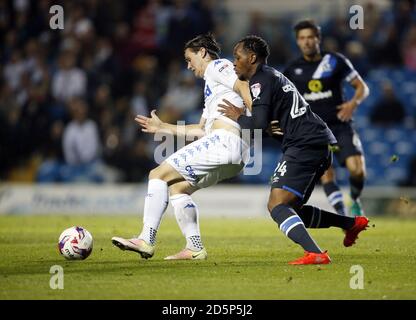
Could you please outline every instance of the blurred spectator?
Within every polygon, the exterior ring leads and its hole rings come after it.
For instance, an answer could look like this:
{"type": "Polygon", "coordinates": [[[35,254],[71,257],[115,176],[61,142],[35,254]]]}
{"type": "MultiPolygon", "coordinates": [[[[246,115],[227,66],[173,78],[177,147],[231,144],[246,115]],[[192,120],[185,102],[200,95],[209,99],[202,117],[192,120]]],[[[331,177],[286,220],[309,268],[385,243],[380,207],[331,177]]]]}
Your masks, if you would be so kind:
{"type": "Polygon", "coordinates": [[[373,124],[384,126],[398,125],[403,123],[405,116],[405,110],[402,104],[398,99],[395,94],[394,90],[391,83],[386,80],[382,85],[382,94],[380,98],[376,103],[373,108],[370,114],[370,119],[373,124]]]}
{"type": "MultiPolygon", "coordinates": [[[[110,86],[106,84],[101,84],[95,91],[89,114],[93,120],[97,121],[100,125],[100,129],[105,126],[105,121],[101,121],[102,114],[108,111],[111,113],[114,108],[113,98],[110,86]]],[[[110,121],[111,123],[111,118],[110,121]]]]}
{"type": "Polygon", "coordinates": [[[172,58],[181,58],[183,55],[183,47],[185,43],[199,33],[203,33],[210,30],[205,28],[204,28],[202,23],[200,24],[198,20],[199,16],[195,10],[191,7],[189,0],[173,0],[173,6],[168,25],[168,29],[165,52],[172,58]]]}
{"type": "Polygon", "coordinates": [[[64,130],[63,137],[63,150],[65,161],[67,165],[63,166],[60,171],[62,182],[114,182],[119,181],[122,177],[119,171],[106,165],[102,161],[101,152],[102,148],[96,123],[87,117],[87,105],[84,100],[78,98],[74,98],[69,102],[72,117],[72,121],[68,124],[64,130]]]}
{"type": "MultiPolygon", "coordinates": [[[[166,89],[166,81],[165,76],[161,77],[160,74],[165,75],[165,71],[160,68],[158,59],[154,56],[150,55],[143,55],[136,57],[132,64],[134,75],[134,79],[143,82],[147,88],[146,93],[146,97],[148,105],[155,106],[159,104],[159,100],[164,93],[166,89]]],[[[131,83],[129,83],[129,87],[131,88],[131,83]]]]}
{"type": "Polygon", "coordinates": [[[174,123],[179,120],[185,120],[186,115],[196,110],[201,106],[202,101],[201,88],[196,85],[196,80],[191,71],[184,71],[178,79],[178,84],[175,86],[168,89],[167,93],[163,96],[161,104],[161,117],[165,122],[174,123]]]}
{"type": "Polygon", "coordinates": [[[131,111],[133,115],[148,115],[149,113],[147,101],[146,97],[146,93],[147,89],[146,85],[143,81],[139,81],[135,83],[134,88],[133,96],[130,103],[131,107],[131,111]]]}
{"type": "Polygon", "coordinates": [[[117,76],[117,71],[118,67],[113,47],[110,40],[106,38],[99,38],[96,42],[95,52],[93,56],[93,62],[94,68],[99,74],[99,79],[98,79],[100,83],[112,83],[115,76],[117,76]]]}
{"type": "Polygon", "coordinates": [[[411,27],[406,36],[403,43],[402,55],[404,64],[409,70],[416,71],[416,23],[414,23],[411,27]]]}
{"type": "Polygon", "coordinates": [[[73,8],[67,16],[65,20],[65,24],[64,31],[66,33],[75,35],[79,39],[85,41],[91,38],[91,35],[93,32],[94,27],[92,21],[86,15],[83,5],[78,5],[73,7],[73,8]]]}
{"type": "Polygon", "coordinates": [[[275,31],[274,35],[271,37],[273,38],[271,42],[270,43],[270,55],[268,61],[270,65],[275,66],[282,66],[288,61],[291,59],[291,55],[290,48],[289,46],[282,46],[281,44],[286,42],[285,35],[277,28],[275,31]]]}
{"type": "Polygon", "coordinates": [[[172,89],[173,87],[177,86],[178,76],[182,71],[182,65],[180,60],[178,59],[175,59],[171,60],[167,68],[167,77],[166,75],[167,81],[166,86],[166,90],[172,89]]]}
{"type": "Polygon", "coordinates": [[[52,79],[52,93],[53,97],[59,101],[66,102],[70,99],[74,97],[81,97],[85,95],[87,88],[87,80],[85,72],[81,69],[76,66],[76,58],[71,51],[62,52],[59,58],[59,66],[58,70],[55,74],[52,79]]]}
{"type": "Polygon", "coordinates": [[[268,22],[266,16],[260,11],[255,10],[250,12],[249,13],[249,21],[247,31],[245,32],[246,34],[261,35],[267,40],[270,41],[272,37],[271,37],[270,33],[272,30],[268,26],[268,22]]]}
{"type": "Polygon", "coordinates": [[[139,138],[134,141],[130,146],[126,147],[120,146],[113,154],[109,155],[107,159],[108,163],[114,166],[122,169],[124,176],[124,181],[129,182],[133,182],[142,181],[147,179],[149,171],[155,167],[156,165],[152,159],[148,144],[145,139],[139,138]]]}
{"type": "Polygon", "coordinates": [[[148,172],[156,166],[149,154],[153,153],[148,149],[148,145],[144,139],[137,139],[128,152],[129,156],[125,159],[127,163],[125,164],[126,172],[126,182],[142,181],[148,178],[148,172]]]}
{"type": "Polygon", "coordinates": [[[21,84],[21,79],[26,69],[22,56],[21,51],[16,49],[12,53],[9,62],[5,65],[4,70],[4,78],[9,87],[15,92],[19,91],[21,84]]]}
{"type": "Polygon", "coordinates": [[[135,48],[134,50],[135,54],[146,53],[156,53],[158,46],[157,18],[159,7],[159,1],[149,0],[146,6],[138,10],[136,14],[135,18],[133,22],[133,28],[131,38],[131,45],[135,48]]]}
{"type": "Polygon", "coordinates": [[[0,161],[2,170],[4,170],[4,174],[7,178],[8,173],[14,166],[19,165],[22,158],[21,146],[22,138],[19,122],[20,113],[20,109],[9,104],[10,109],[3,116],[1,130],[1,161],[0,161]]]}
{"type": "Polygon", "coordinates": [[[99,158],[101,148],[97,126],[95,122],[87,117],[87,106],[84,100],[77,98],[73,98],[69,104],[72,120],[65,128],[63,136],[63,147],[65,162],[71,165],[79,165],[91,163],[99,158]]]}
{"type": "Polygon", "coordinates": [[[394,24],[395,28],[397,31],[399,39],[401,39],[410,27],[411,23],[415,21],[416,16],[415,15],[415,0],[397,0],[392,2],[393,8],[392,12],[393,16],[391,23],[394,24]]]}
{"type": "Polygon", "coordinates": [[[401,64],[400,46],[398,30],[396,29],[395,25],[391,24],[385,24],[381,29],[376,40],[376,44],[373,48],[373,50],[371,58],[375,64],[391,66],[397,66],[401,64]]]}
{"type": "Polygon", "coordinates": [[[324,37],[322,46],[323,50],[323,51],[334,52],[340,52],[340,49],[338,41],[333,37],[324,37]]]}
{"type": "Polygon", "coordinates": [[[344,52],[346,44],[354,38],[353,32],[349,25],[348,17],[343,15],[339,15],[334,18],[330,19],[327,23],[322,26],[323,28],[322,33],[324,39],[330,37],[336,40],[339,51],[344,52]]]}
{"type": "Polygon", "coordinates": [[[362,43],[358,41],[349,41],[346,45],[346,50],[345,48],[346,56],[348,57],[355,68],[359,73],[362,77],[365,77],[369,71],[369,62],[366,56],[365,48],[364,47],[362,43]]]}
{"type": "Polygon", "coordinates": [[[51,126],[48,134],[45,139],[45,145],[43,149],[43,156],[44,160],[39,167],[37,173],[36,182],[62,182],[61,173],[64,165],[63,161],[62,138],[64,128],[64,124],[60,121],[54,121],[51,126]]]}

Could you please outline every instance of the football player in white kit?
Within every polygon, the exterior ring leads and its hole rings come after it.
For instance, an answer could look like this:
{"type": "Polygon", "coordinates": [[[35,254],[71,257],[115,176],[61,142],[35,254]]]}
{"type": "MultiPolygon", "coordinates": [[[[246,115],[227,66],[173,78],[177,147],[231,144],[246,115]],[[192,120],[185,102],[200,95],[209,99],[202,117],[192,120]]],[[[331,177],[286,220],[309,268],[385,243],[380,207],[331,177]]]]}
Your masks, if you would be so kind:
{"type": "Polygon", "coordinates": [[[197,136],[202,137],[185,146],[170,156],[156,168],[150,171],[148,185],[148,191],[145,201],[142,233],[136,238],[128,239],[113,236],[112,243],[121,249],[138,252],[143,258],[149,258],[153,256],[155,248],[156,236],[161,220],[170,199],[178,225],[186,239],[186,247],[178,253],[164,258],[168,260],[183,260],[206,259],[208,254],[202,243],[199,226],[198,207],[190,196],[195,191],[215,184],[222,180],[235,176],[243,169],[249,155],[248,145],[241,137],[241,129],[237,123],[221,114],[217,109],[219,103],[226,99],[241,108],[246,108],[248,114],[251,107],[251,98],[247,82],[240,81],[234,71],[233,63],[226,59],[219,59],[220,47],[211,34],[198,36],[187,42],[184,48],[184,52],[187,68],[193,71],[196,77],[204,78],[205,82],[204,93],[204,108],[199,124],[193,124],[180,127],[162,122],[153,110],[150,118],[138,114],[135,120],[142,127],[142,131],[152,133],[169,131],[175,135],[197,136]]]}

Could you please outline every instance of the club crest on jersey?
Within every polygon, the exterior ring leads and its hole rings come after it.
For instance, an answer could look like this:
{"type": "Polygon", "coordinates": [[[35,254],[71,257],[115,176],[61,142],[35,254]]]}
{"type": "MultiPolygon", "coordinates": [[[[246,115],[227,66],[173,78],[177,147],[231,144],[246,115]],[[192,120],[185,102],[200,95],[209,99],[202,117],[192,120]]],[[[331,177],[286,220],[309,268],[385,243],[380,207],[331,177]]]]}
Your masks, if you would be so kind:
{"type": "Polygon", "coordinates": [[[250,87],[253,98],[253,102],[254,101],[260,98],[259,96],[261,92],[261,85],[260,83],[256,83],[250,86],[250,87]]]}

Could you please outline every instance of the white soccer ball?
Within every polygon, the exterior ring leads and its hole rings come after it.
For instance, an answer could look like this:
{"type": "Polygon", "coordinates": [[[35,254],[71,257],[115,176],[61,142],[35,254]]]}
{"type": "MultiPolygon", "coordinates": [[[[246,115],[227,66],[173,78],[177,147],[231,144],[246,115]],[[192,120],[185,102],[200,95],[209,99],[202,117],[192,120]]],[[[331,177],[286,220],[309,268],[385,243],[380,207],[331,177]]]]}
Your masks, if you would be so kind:
{"type": "Polygon", "coordinates": [[[66,259],[71,260],[83,260],[87,258],[91,253],[93,248],[93,240],[92,236],[84,227],[74,226],[63,231],[59,237],[58,248],[60,252],[66,259]]]}

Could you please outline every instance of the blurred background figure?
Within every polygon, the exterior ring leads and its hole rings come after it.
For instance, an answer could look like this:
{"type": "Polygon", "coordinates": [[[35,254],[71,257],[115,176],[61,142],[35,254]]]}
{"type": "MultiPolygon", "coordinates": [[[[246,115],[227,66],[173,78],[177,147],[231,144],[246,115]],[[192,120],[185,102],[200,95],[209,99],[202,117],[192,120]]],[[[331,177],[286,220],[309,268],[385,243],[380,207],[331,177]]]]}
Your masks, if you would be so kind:
{"type": "Polygon", "coordinates": [[[89,164],[99,159],[100,155],[101,143],[98,134],[98,129],[95,122],[87,117],[87,106],[84,100],[77,98],[73,98],[69,104],[72,119],[65,128],[63,135],[63,143],[64,157],[67,164],[76,166],[77,165],[89,164]]]}
{"type": "Polygon", "coordinates": [[[85,71],[81,69],[76,66],[76,58],[75,54],[70,51],[65,51],[60,54],[59,59],[58,70],[54,75],[52,79],[52,94],[55,99],[61,102],[66,102],[73,97],[81,97],[85,95],[87,90],[87,80],[86,76],[85,71]]]}
{"type": "Polygon", "coordinates": [[[88,118],[87,112],[87,105],[85,101],[80,98],[72,98],[69,103],[69,108],[72,120],[67,125],[64,130],[62,138],[64,159],[66,164],[65,171],[63,180],[68,182],[81,180],[101,182],[103,179],[98,173],[97,167],[101,156],[101,144],[97,127],[96,122],[88,118]]]}
{"type": "Polygon", "coordinates": [[[372,109],[370,115],[370,119],[373,124],[387,127],[394,125],[399,125],[404,122],[405,116],[405,110],[402,104],[397,97],[395,93],[392,85],[389,81],[385,81],[382,85],[382,91],[381,96],[372,109]]]}
{"type": "Polygon", "coordinates": [[[193,111],[197,110],[202,107],[202,96],[200,87],[198,86],[194,76],[191,71],[185,71],[178,75],[177,74],[176,84],[170,87],[162,98],[161,103],[161,118],[163,122],[174,123],[179,120],[185,120],[190,121],[193,111]]]}

